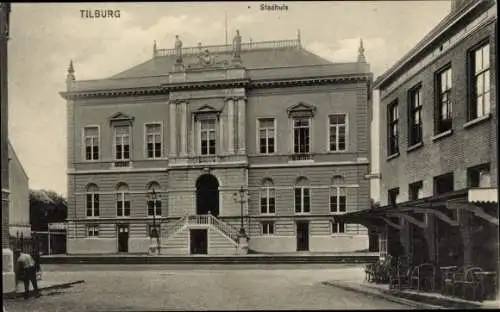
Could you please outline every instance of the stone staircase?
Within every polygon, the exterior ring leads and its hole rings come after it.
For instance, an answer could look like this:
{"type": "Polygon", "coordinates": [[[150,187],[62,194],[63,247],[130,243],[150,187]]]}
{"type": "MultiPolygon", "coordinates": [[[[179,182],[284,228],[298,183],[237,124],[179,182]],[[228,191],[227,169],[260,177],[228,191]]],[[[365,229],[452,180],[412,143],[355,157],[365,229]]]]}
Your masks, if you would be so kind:
{"type": "Polygon", "coordinates": [[[225,222],[211,215],[187,215],[175,222],[161,237],[160,250],[160,254],[173,255],[186,255],[190,254],[190,229],[207,229],[208,233],[208,254],[215,255],[228,255],[237,254],[240,246],[238,230],[225,222]]]}

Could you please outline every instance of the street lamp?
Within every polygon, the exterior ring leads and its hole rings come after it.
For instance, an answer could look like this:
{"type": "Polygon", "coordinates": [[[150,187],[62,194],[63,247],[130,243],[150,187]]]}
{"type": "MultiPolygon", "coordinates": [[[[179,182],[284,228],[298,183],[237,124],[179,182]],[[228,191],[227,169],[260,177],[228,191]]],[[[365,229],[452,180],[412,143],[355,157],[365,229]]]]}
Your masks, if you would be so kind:
{"type": "Polygon", "coordinates": [[[160,195],[156,193],[156,191],[154,187],[151,188],[153,189],[149,192],[148,196],[150,200],[150,204],[152,209],[153,209],[153,228],[151,231],[150,235],[152,238],[156,238],[157,242],[157,246],[158,254],[160,253],[160,240],[158,231],[156,225],[156,218],[157,204],[157,200],[160,196],[160,195]]]}
{"type": "Polygon", "coordinates": [[[243,211],[244,203],[247,202],[248,198],[245,193],[243,186],[241,186],[238,192],[233,193],[233,197],[235,201],[240,203],[240,209],[241,207],[240,216],[240,230],[239,232],[240,236],[246,236],[244,226],[243,211]]]}

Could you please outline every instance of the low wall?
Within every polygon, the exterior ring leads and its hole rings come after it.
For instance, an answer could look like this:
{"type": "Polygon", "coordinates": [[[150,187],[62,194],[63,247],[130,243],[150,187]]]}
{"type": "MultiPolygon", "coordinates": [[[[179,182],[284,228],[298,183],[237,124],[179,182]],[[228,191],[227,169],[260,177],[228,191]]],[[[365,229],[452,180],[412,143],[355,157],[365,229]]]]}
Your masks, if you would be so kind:
{"type": "Polygon", "coordinates": [[[369,239],[367,235],[347,235],[337,235],[315,236],[311,236],[309,248],[311,252],[353,252],[363,250],[368,250],[369,244],[369,239]]]}
{"type": "Polygon", "coordinates": [[[118,244],[116,238],[81,238],[77,239],[67,239],[67,254],[99,254],[116,253],[118,249],[118,244]]]}

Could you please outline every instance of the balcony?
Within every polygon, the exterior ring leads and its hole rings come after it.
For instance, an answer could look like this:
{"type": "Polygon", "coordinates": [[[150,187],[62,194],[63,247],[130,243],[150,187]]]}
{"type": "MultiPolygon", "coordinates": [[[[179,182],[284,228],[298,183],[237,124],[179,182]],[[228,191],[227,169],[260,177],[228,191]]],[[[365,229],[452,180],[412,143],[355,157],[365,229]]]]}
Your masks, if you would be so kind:
{"type": "Polygon", "coordinates": [[[309,153],[294,153],[296,154],[289,155],[289,161],[312,161],[312,155],[309,153]]]}
{"type": "Polygon", "coordinates": [[[247,163],[248,161],[246,155],[196,155],[198,156],[181,157],[169,158],[169,166],[193,166],[200,165],[200,166],[208,164],[224,164],[247,163]]]}
{"type": "Polygon", "coordinates": [[[114,160],[112,164],[112,167],[115,168],[126,168],[131,167],[131,161],[129,160],[114,160]]]}

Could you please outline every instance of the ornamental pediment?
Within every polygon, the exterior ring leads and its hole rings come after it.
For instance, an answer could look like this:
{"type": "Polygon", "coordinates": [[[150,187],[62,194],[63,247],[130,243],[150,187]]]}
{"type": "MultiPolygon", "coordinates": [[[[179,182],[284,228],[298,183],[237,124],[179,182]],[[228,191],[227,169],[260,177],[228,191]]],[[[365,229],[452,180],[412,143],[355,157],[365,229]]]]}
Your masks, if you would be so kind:
{"type": "Polygon", "coordinates": [[[303,102],[299,102],[299,103],[289,107],[287,111],[289,117],[313,117],[316,111],[316,107],[310,104],[308,104],[303,102]]]}
{"type": "Polygon", "coordinates": [[[109,118],[110,123],[116,125],[131,125],[133,122],[135,118],[135,117],[129,115],[121,112],[118,112],[114,114],[109,118]]]}
{"type": "Polygon", "coordinates": [[[218,118],[221,112],[215,108],[209,105],[203,105],[193,112],[195,116],[196,120],[214,118],[214,117],[218,118]]]}

